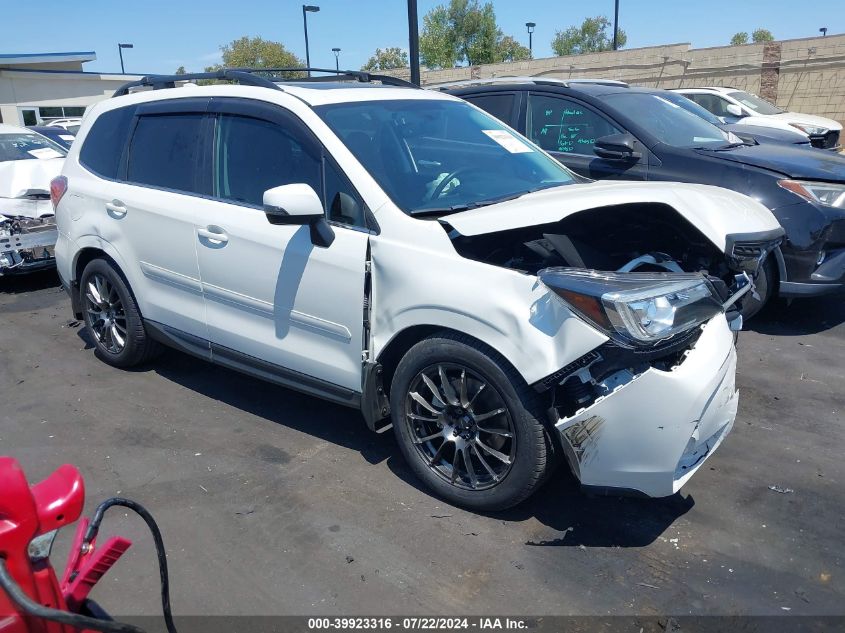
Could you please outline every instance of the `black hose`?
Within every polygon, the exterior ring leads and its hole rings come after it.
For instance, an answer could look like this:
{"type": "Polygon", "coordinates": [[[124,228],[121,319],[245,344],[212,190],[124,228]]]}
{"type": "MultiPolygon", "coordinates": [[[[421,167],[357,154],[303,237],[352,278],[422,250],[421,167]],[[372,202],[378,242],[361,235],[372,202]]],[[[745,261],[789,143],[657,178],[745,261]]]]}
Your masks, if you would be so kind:
{"type": "Polygon", "coordinates": [[[162,609],[168,633],[177,633],[171,611],[169,591],[169,580],[166,555],[162,535],[153,517],[141,504],[125,498],[113,497],[102,502],[96,509],[83,540],[83,545],[89,544],[96,536],[105,511],[114,506],[120,506],[125,507],[135,512],[145,521],[151,532],[155,543],[160,575],[162,609]]]}
{"type": "Polygon", "coordinates": [[[6,568],[5,560],[0,557],[0,586],[9,596],[14,603],[24,612],[31,616],[78,628],[99,631],[106,633],[146,633],[143,629],[129,624],[106,620],[102,620],[44,606],[32,600],[13,579],[6,568]]]}

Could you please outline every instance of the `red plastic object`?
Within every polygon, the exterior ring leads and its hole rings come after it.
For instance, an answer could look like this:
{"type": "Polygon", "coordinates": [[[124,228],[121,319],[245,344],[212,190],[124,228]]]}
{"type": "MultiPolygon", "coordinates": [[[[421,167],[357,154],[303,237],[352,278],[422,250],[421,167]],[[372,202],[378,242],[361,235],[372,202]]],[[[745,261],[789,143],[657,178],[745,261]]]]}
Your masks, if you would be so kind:
{"type": "MultiPolygon", "coordinates": [[[[68,525],[79,519],[84,503],[84,482],[78,470],[70,465],[63,465],[45,480],[30,487],[18,462],[11,457],[0,457],[0,555],[13,579],[31,599],[51,608],[78,612],[91,589],[128,548],[132,542],[120,537],[111,537],[101,549],[95,549],[93,540],[83,554],[81,545],[89,520],[83,519],[79,524],[61,585],[48,558],[31,559],[28,550],[30,542],[36,537],[68,525]]],[[[0,633],[75,633],[76,628],[24,615],[4,592],[0,589],[0,633]]]]}

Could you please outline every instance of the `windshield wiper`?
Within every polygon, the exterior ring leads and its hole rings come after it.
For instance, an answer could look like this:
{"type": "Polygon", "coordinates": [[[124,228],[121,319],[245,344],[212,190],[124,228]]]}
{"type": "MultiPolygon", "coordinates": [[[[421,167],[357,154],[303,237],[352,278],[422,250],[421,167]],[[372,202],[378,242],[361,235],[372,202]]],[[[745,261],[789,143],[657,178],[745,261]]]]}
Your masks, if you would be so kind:
{"type": "Polygon", "coordinates": [[[444,215],[488,206],[515,199],[540,189],[535,189],[509,194],[494,198],[466,203],[457,204],[449,207],[435,208],[423,208],[410,211],[410,215],[417,217],[429,215],[444,215]]]}

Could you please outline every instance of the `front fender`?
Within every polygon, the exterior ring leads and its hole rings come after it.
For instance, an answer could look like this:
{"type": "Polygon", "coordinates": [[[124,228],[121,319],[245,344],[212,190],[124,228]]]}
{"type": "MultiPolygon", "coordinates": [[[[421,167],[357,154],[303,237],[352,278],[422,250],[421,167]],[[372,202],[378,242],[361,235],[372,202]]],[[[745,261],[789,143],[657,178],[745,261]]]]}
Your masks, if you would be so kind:
{"type": "Polygon", "coordinates": [[[398,334],[409,328],[423,325],[451,329],[476,338],[495,350],[513,365],[527,383],[531,384],[547,376],[605,342],[607,337],[575,316],[533,276],[462,258],[456,254],[434,252],[374,237],[372,243],[373,302],[372,349],[376,358],[398,334]]]}

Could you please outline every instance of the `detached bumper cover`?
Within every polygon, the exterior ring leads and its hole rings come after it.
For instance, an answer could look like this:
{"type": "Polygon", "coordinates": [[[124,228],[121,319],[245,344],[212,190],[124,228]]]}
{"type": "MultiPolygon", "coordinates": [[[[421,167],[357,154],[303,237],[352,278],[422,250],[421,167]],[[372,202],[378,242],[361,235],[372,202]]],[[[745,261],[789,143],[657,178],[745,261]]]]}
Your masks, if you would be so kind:
{"type": "Polygon", "coordinates": [[[662,371],[652,367],[635,376],[622,371],[605,380],[609,393],[573,416],[561,419],[557,424],[570,465],[583,486],[632,490],[653,497],[669,496],[677,492],[715,450],[733,426],[737,411],[738,393],[735,388],[736,355],[732,334],[723,315],[719,315],[706,324],[700,337],[681,364],[670,371],[662,371]]]}

